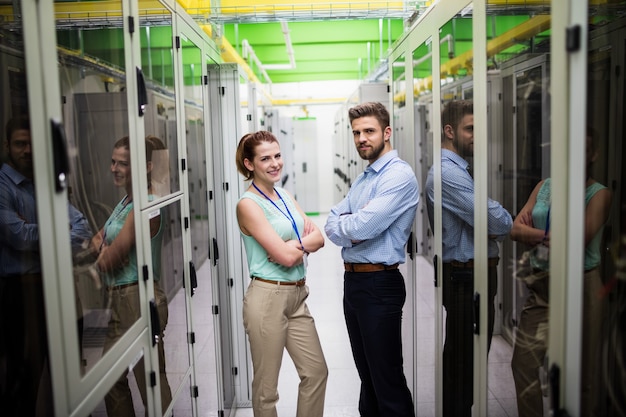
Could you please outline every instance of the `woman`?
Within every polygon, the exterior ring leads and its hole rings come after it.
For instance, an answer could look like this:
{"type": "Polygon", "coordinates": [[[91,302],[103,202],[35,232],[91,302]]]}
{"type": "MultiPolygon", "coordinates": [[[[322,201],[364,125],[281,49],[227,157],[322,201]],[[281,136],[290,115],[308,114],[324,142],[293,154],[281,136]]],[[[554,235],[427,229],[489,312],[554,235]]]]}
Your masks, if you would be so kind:
{"type": "MultiPolygon", "coordinates": [[[[135,212],[133,208],[133,193],[131,175],[129,137],[123,137],[115,143],[111,159],[111,170],[115,186],[124,188],[126,194],[117,205],[103,227],[92,240],[92,246],[98,250],[99,254],[95,265],[99,272],[104,274],[109,296],[111,312],[104,348],[105,354],[141,316],[139,301],[138,270],[135,243],[135,212]]],[[[159,284],[160,272],[160,255],[162,236],[161,216],[155,216],[150,220],[155,298],[159,314],[161,333],[158,345],[160,376],[161,400],[164,411],[171,401],[171,391],[166,377],[163,341],[163,332],[167,323],[168,314],[166,296],[159,284]]],[[[126,371],[106,395],[105,400],[108,416],[136,416],[126,371]]],[[[145,406],[146,402],[144,362],[142,358],[134,369],[135,377],[145,406]]],[[[151,159],[153,149],[158,148],[155,137],[148,137],[145,142],[149,189],[148,194],[153,199],[150,183],[151,159]]]]}
{"type": "MultiPolygon", "coordinates": [[[[530,260],[534,273],[525,279],[529,292],[528,297],[521,314],[512,360],[512,368],[517,394],[518,411],[520,417],[543,415],[543,403],[541,385],[539,378],[539,370],[543,365],[547,348],[549,305],[548,283],[549,265],[550,227],[551,181],[549,178],[540,182],[535,188],[514,222],[511,234],[513,240],[523,242],[534,247],[530,260]]],[[[587,162],[586,170],[587,174],[585,198],[585,237],[583,321],[582,369],[581,382],[581,416],[592,416],[596,396],[591,391],[598,386],[597,376],[600,333],[602,325],[602,307],[599,296],[602,286],[600,245],[603,227],[608,218],[611,201],[611,194],[609,190],[590,176],[592,163],[597,159],[591,132],[588,132],[586,147],[587,162]]]]}
{"type": "Polygon", "coordinates": [[[236,162],[238,170],[251,184],[237,204],[237,217],[246,252],[251,280],[244,298],[243,311],[243,321],[249,339],[254,374],[252,385],[252,404],[255,417],[275,417],[278,398],[277,384],[284,348],[293,360],[301,381],[298,394],[297,417],[322,417],[328,370],[313,319],[305,302],[310,292],[305,282],[307,254],[323,247],[324,239],[320,231],[306,216],[292,196],[286,190],[273,186],[280,180],[283,164],[278,141],[272,133],[264,131],[243,135],[236,152],[236,162]]]}

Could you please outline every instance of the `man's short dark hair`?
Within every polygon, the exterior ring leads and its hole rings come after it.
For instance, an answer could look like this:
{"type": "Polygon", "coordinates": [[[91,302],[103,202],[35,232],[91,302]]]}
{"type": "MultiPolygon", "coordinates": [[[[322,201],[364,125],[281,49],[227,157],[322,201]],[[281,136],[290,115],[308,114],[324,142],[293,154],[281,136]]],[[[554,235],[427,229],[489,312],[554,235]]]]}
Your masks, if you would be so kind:
{"type": "Polygon", "coordinates": [[[7,143],[10,143],[12,134],[18,130],[26,130],[30,131],[30,122],[28,117],[22,116],[12,118],[7,122],[5,132],[7,143]]]}
{"type": "Polygon", "coordinates": [[[456,133],[456,131],[462,119],[467,115],[473,115],[473,102],[469,100],[454,100],[445,104],[445,105],[442,111],[441,121],[441,125],[442,131],[446,125],[450,125],[456,133]]]}
{"type": "Polygon", "coordinates": [[[383,130],[388,126],[390,126],[390,117],[389,113],[387,109],[382,103],[378,102],[367,102],[358,105],[349,109],[348,113],[351,124],[353,120],[364,117],[371,116],[376,118],[381,126],[383,130]]]}

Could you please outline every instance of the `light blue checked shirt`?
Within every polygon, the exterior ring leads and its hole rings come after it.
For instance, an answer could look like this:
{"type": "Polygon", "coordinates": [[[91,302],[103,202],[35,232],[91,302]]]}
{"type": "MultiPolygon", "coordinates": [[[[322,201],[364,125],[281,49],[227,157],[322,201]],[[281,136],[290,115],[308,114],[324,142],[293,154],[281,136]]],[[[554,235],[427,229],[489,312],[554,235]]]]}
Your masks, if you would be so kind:
{"type": "MultiPolygon", "coordinates": [[[[0,169],[0,276],[5,277],[37,273],[41,272],[39,249],[39,238],[37,218],[37,208],[35,200],[35,191],[33,182],[5,163],[0,169]]],[[[72,248],[78,250],[84,241],[90,239],[92,235],[89,225],[83,214],[68,202],[68,210],[72,248]]]]}
{"type": "MultiPolygon", "coordinates": [[[[474,181],[467,169],[469,165],[467,161],[457,154],[447,149],[441,150],[442,212],[442,228],[443,262],[457,261],[464,262],[474,258],[474,181]]],[[[496,237],[488,239],[488,258],[496,258],[499,251],[497,241],[502,240],[509,234],[512,226],[512,219],[510,214],[496,201],[488,199],[488,234],[496,237]]],[[[427,207],[431,230],[434,230],[434,186],[433,167],[430,168],[426,183],[427,199],[427,207]]]]}
{"type": "Polygon", "coordinates": [[[414,173],[409,164],[399,158],[397,151],[391,150],[370,165],[356,179],[345,198],[331,210],[325,226],[325,232],[331,241],[342,248],[343,261],[351,263],[380,263],[388,265],[405,262],[405,247],[414,220],[419,199],[419,187],[414,173]]]}

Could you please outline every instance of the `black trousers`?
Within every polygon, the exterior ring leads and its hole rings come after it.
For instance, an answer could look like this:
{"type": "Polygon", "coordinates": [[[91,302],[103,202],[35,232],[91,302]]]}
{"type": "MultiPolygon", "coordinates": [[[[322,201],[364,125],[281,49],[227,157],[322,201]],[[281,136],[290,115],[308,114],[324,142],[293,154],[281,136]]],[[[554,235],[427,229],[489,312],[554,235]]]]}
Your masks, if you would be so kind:
{"type": "Polygon", "coordinates": [[[41,382],[49,378],[44,376],[44,372],[49,372],[46,364],[48,349],[42,278],[41,274],[31,274],[0,278],[0,402],[3,416],[27,417],[37,415],[36,409],[50,411],[52,406],[49,402],[51,398],[50,387],[41,382]]]}
{"type": "MultiPolygon", "coordinates": [[[[443,304],[446,310],[445,339],[443,357],[443,415],[447,417],[470,417],[473,400],[473,365],[474,309],[474,268],[456,268],[444,262],[443,269],[443,304]]],[[[490,347],[493,331],[495,314],[494,299],[497,292],[497,267],[489,267],[488,274],[488,300],[489,304],[488,333],[488,342],[490,347]]]]}
{"type": "Polygon", "coordinates": [[[359,412],[362,417],[415,417],[414,407],[403,369],[402,342],[401,333],[402,310],[406,297],[406,290],[403,277],[398,269],[383,271],[362,273],[344,272],[344,313],[354,359],[361,381],[359,412]]]}

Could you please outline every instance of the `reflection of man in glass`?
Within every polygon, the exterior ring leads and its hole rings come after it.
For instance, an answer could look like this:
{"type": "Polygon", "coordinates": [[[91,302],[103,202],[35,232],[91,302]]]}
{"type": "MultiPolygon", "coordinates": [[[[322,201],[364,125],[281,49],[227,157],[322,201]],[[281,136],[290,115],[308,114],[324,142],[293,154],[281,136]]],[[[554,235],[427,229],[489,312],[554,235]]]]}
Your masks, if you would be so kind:
{"type": "MultiPolygon", "coordinates": [[[[456,417],[471,416],[473,394],[474,258],[474,181],[468,170],[469,164],[464,158],[473,157],[474,123],[472,101],[458,101],[448,102],[442,112],[442,142],[441,159],[443,272],[442,279],[443,303],[446,310],[445,342],[443,356],[443,415],[456,417]]],[[[502,240],[509,232],[512,226],[512,217],[497,201],[488,200],[488,267],[488,340],[490,345],[494,326],[495,308],[493,304],[497,289],[498,240],[502,240]]],[[[431,229],[434,230],[434,172],[432,167],[426,182],[427,206],[431,229]]]]}
{"type": "MultiPolygon", "coordinates": [[[[0,405],[3,416],[30,416],[36,414],[35,408],[49,412],[51,405],[50,388],[40,388],[43,381],[49,381],[44,375],[49,372],[46,364],[48,351],[39,246],[39,237],[33,175],[33,163],[29,120],[25,118],[14,118],[7,123],[4,145],[7,159],[0,169],[0,405]]],[[[79,248],[90,238],[91,232],[84,216],[68,202],[72,248],[79,248]]]]}
{"type": "MultiPolygon", "coordinates": [[[[135,216],[131,173],[129,137],[123,137],[115,143],[111,159],[111,168],[114,184],[125,189],[126,194],[117,205],[103,227],[92,239],[92,246],[100,252],[95,267],[105,275],[111,306],[111,313],[104,348],[104,353],[109,350],[140,317],[142,313],[139,298],[138,268],[135,243],[135,216]]],[[[163,332],[167,323],[168,314],[166,296],[159,283],[160,273],[160,253],[163,234],[162,219],[160,215],[151,217],[150,226],[154,280],[155,300],[159,313],[161,332],[158,348],[162,408],[165,409],[171,401],[171,392],[166,376],[163,343],[163,332]]],[[[126,371],[114,385],[106,396],[105,401],[108,415],[113,417],[136,416],[126,371]]],[[[149,186],[148,195],[153,198],[150,182],[151,162],[152,153],[155,148],[164,149],[158,138],[146,138],[146,156],[149,186]]],[[[146,401],[146,385],[143,357],[134,369],[134,373],[145,407],[146,401]]]]}

